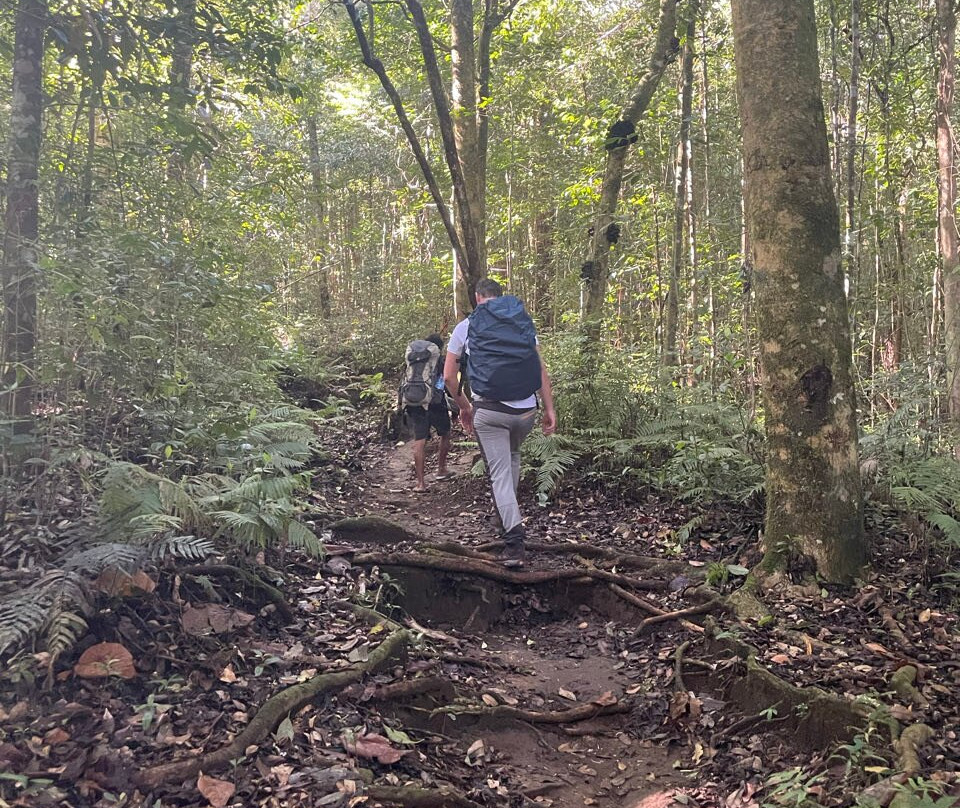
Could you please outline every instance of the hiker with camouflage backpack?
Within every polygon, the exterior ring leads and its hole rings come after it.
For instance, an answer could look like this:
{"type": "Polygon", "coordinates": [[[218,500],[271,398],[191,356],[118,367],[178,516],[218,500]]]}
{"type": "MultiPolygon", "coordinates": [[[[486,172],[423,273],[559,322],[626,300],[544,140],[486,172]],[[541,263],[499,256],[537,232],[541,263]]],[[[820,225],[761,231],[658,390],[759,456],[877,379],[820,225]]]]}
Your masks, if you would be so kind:
{"type": "Polygon", "coordinates": [[[476,286],[477,307],[471,315],[456,326],[450,337],[444,368],[444,380],[460,410],[460,420],[466,432],[475,434],[487,469],[494,501],[501,523],[503,547],[501,562],[508,567],[522,567],[525,561],[525,532],[517,498],[520,470],[520,447],[533,427],[538,406],[537,392],[543,407],[541,428],[546,436],[556,431],[556,416],[549,376],[539,351],[534,325],[520,300],[510,295],[503,295],[500,283],[484,278],[476,286]],[[467,356],[466,373],[473,399],[472,405],[463,394],[463,383],[458,384],[457,375],[463,375],[460,357],[467,356]]]}
{"type": "Polygon", "coordinates": [[[446,464],[450,445],[451,423],[444,388],[441,355],[443,340],[439,334],[432,334],[422,340],[415,340],[408,345],[405,355],[405,373],[400,389],[400,404],[414,433],[414,439],[412,443],[416,480],[415,493],[425,492],[425,447],[432,427],[439,438],[437,479],[441,480],[450,477],[446,464]]]}

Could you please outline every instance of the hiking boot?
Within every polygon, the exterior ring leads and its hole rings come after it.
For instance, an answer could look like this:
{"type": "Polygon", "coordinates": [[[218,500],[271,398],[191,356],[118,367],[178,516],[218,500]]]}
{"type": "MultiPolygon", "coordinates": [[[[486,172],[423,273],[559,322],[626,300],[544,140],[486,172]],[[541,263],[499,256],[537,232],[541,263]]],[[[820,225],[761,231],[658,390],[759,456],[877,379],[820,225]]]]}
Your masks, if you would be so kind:
{"type": "Polygon", "coordinates": [[[522,568],[525,564],[525,550],[522,544],[515,544],[503,548],[499,555],[500,563],[507,568],[522,568]]]}
{"type": "Polygon", "coordinates": [[[524,542],[526,537],[524,529],[522,525],[517,525],[509,531],[503,534],[502,538],[505,545],[499,556],[500,561],[503,566],[510,568],[516,568],[524,566],[525,562],[525,555],[524,542]]]}

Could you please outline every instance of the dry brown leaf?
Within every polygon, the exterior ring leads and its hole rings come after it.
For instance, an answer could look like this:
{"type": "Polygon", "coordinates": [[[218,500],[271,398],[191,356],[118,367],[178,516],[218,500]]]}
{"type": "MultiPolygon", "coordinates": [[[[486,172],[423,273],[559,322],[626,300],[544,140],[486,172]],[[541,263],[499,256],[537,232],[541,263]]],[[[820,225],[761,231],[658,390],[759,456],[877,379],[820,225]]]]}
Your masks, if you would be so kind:
{"type": "Polygon", "coordinates": [[[562,688],[558,688],[558,694],[563,698],[572,701],[577,701],[577,696],[572,692],[562,688]]]}
{"type": "Polygon", "coordinates": [[[386,737],[373,733],[369,733],[352,738],[345,735],[342,739],[345,750],[363,759],[375,760],[384,764],[392,764],[398,762],[407,752],[394,748],[386,737]]]}
{"type": "Polygon", "coordinates": [[[48,731],[44,736],[44,743],[51,745],[56,745],[70,740],[71,736],[67,731],[60,727],[55,727],[48,731]]]}
{"type": "Polygon", "coordinates": [[[227,665],[223,670],[220,676],[220,681],[227,683],[233,683],[237,681],[237,677],[231,665],[227,665]]]}
{"type": "Polygon", "coordinates": [[[488,693],[483,693],[481,696],[482,701],[488,706],[493,707],[498,706],[498,702],[495,697],[488,693]]]}
{"type": "Polygon", "coordinates": [[[921,623],[926,623],[930,621],[932,615],[932,611],[929,607],[920,612],[918,616],[918,621],[921,623]]]}
{"type": "Polygon", "coordinates": [[[777,654],[770,657],[770,661],[771,661],[777,664],[789,664],[790,660],[790,656],[786,654],[777,654]]]}
{"type": "Polygon", "coordinates": [[[100,574],[94,584],[97,590],[109,596],[120,597],[126,597],[137,592],[144,592],[149,593],[154,591],[157,583],[141,569],[132,574],[126,572],[116,567],[107,567],[100,574]]]}
{"type": "Polygon", "coordinates": [[[632,804],[629,808],[669,808],[675,804],[673,797],[674,791],[664,791],[649,795],[637,803],[632,804]]]}
{"type": "Polygon", "coordinates": [[[592,703],[601,706],[611,706],[617,704],[618,700],[612,691],[606,691],[590,701],[592,703]]]}
{"type": "Polygon", "coordinates": [[[209,802],[213,808],[225,808],[236,790],[235,784],[229,782],[216,779],[200,773],[197,783],[197,787],[200,792],[209,802]]]}
{"type": "Polygon", "coordinates": [[[227,632],[247,626],[254,620],[254,616],[237,609],[217,604],[209,604],[196,608],[187,607],[180,618],[185,632],[194,636],[202,636],[208,634],[218,634],[227,632]]]}
{"type": "Polygon", "coordinates": [[[74,668],[75,675],[81,678],[104,678],[115,676],[126,679],[136,678],[137,674],[131,653],[122,645],[117,643],[100,643],[87,649],[81,656],[74,668]]]}

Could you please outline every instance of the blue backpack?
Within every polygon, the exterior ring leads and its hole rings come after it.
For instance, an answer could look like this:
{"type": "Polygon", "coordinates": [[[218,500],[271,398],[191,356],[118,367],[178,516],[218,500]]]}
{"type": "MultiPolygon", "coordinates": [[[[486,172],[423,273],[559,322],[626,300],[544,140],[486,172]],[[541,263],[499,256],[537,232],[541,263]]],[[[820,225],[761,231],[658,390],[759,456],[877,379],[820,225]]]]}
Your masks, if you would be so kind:
{"type": "Polygon", "coordinates": [[[535,327],[522,302],[512,295],[503,295],[478,306],[470,316],[468,331],[469,348],[467,369],[472,391],[482,398],[495,401],[517,401],[533,395],[541,386],[541,365],[537,349],[535,327]]]}

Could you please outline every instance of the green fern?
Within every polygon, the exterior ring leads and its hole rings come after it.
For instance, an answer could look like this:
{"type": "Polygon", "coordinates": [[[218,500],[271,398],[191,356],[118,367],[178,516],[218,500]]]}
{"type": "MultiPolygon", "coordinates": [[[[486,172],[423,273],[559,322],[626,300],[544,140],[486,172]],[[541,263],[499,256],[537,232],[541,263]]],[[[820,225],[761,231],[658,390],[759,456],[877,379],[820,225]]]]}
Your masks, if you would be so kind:
{"type": "Polygon", "coordinates": [[[537,493],[544,496],[552,492],[565,472],[572,468],[580,458],[582,450],[576,440],[570,437],[554,435],[546,436],[536,432],[528,440],[525,446],[526,453],[525,457],[526,465],[535,470],[537,493]]]}
{"type": "Polygon", "coordinates": [[[22,646],[35,637],[52,642],[58,654],[72,645],[82,634],[80,626],[85,624],[81,615],[89,614],[92,609],[86,582],[76,571],[55,570],[46,574],[32,585],[12,593],[0,600],[0,655],[12,648],[22,646]]]}

